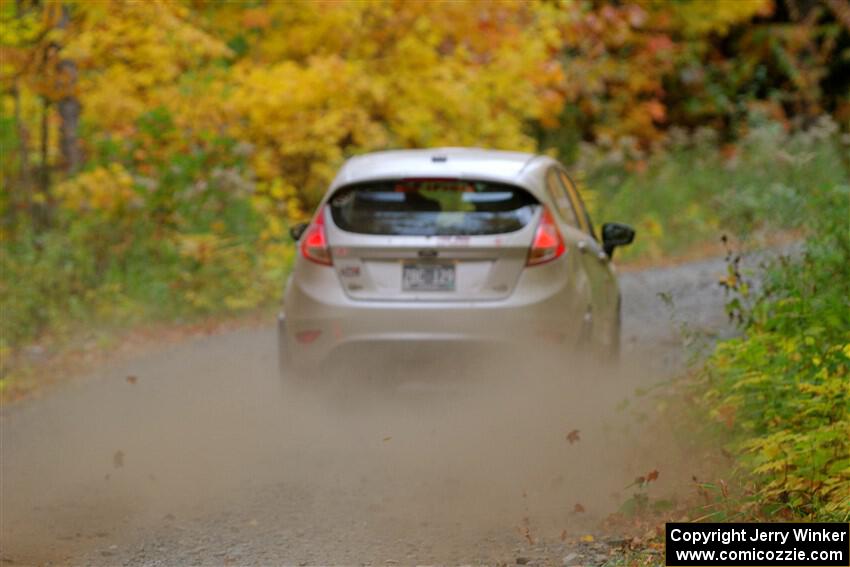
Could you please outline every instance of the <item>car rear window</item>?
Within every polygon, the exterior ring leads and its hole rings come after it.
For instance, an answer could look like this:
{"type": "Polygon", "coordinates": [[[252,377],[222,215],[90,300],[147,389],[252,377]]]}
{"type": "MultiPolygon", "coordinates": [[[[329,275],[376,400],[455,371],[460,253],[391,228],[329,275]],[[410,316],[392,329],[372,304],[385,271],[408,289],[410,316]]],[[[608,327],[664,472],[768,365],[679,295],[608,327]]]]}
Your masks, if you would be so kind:
{"type": "Polygon", "coordinates": [[[347,186],[337,191],[329,201],[334,223],[343,230],[362,234],[423,236],[442,235],[486,235],[512,232],[521,229],[531,220],[538,202],[530,193],[518,187],[492,182],[447,179],[404,179],[406,180],[372,182],[347,186]]]}

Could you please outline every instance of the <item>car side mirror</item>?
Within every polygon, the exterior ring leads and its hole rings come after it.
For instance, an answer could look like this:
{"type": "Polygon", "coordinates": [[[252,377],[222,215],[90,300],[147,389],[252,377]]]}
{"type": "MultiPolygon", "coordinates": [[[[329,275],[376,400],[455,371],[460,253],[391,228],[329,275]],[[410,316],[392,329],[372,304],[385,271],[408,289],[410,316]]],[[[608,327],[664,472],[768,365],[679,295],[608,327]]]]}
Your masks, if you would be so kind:
{"type": "Polygon", "coordinates": [[[303,222],[294,225],[289,228],[289,233],[295,242],[299,241],[301,237],[307,228],[309,223],[303,222]]]}
{"type": "Polygon", "coordinates": [[[602,227],[602,233],[603,249],[609,258],[613,257],[613,253],[616,247],[631,244],[635,236],[635,231],[631,226],[620,223],[605,223],[602,227]]]}

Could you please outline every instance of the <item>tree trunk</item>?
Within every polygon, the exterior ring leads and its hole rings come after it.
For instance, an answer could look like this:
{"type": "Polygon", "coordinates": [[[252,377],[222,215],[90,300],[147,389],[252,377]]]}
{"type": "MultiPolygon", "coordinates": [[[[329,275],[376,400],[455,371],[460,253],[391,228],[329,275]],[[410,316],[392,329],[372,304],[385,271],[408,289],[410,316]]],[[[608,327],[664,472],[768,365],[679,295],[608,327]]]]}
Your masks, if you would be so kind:
{"type": "Polygon", "coordinates": [[[39,187],[40,191],[39,198],[34,204],[33,209],[33,216],[35,224],[38,228],[46,228],[49,224],[50,189],[51,173],[49,159],[49,124],[50,102],[47,97],[42,97],[42,110],[40,132],[40,164],[39,187]]]}
{"type": "MultiPolygon", "coordinates": [[[[65,170],[68,174],[72,174],[79,170],[82,163],[82,154],[79,143],[78,132],[81,109],[80,103],[76,96],[77,72],[77,67],[74,61],[60,57],[57,66],[58,76],[57,83],[57,91],[61,93],[57,104],[57,108],[60,119],[59,134],[59,145],[65,170]]],[[[61,15],[57,28],[62,29],[67,29],[70,19],[68,5],[63,5],[61,9],[61,15]]]]}
{"type": "MultiPolygon", "coordinates": [[[[57,106],[60,119],[60,148],[66,173],[72,174],[79,170],[82,163],[82,153],[79,145],[78,134],[79,120],[81,109],[81,105],[75,96],[67,96],[59,100],[57,106]]],[[[75,69],[73,74],[76,75],[75,69]]]]}
{"type": "Polygon", "coordinates": [[[13,90],[14,117],[16,133],[18,140],[18,149],[19,155],[18,160],[19,172],[17,184],[17,189],[20,194],[11,204],[11,225],[15,228],[18,209],[24,211],[26,215],[32,217],[32,207],[30,175],[28,133],[23,121],[20,97],[20,88],[16,80],[13,90]]]}

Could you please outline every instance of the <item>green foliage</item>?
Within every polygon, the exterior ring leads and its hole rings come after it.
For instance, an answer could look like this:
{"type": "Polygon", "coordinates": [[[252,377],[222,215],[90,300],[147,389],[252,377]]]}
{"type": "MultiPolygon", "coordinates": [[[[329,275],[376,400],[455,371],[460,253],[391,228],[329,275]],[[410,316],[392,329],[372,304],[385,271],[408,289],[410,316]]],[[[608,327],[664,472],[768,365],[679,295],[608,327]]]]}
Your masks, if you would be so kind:
{"type": "Polygon", "coordinates": [[[847,142],[840,142],[835,122],[825,116],[807,129],[790,133],[779,123],[752,116],[747,129],[735,144],[720,145],[716,131],[704,128],[691,135],[675,133],[652,153],[645,152],[628,139],[607,146],[585,146],[576,167],[583,169],[585,182],[595,192],[597,221],[616,220],[635,224],[639,235],[633,245],[624,249],[619,257],[626,260],[641,257],[658,258],[684,252],[695,245],[716,239],[722,231],[745,237],[764,230],[811,228],[810,220],[799,213],[811,187],[826,187],[847,183],[848,176],[841,158],[850,152],[847,142]]]}
{"type": "Polygon", "coordinates": [[[744,334],[720,344],[703,371],[704,401],[711,414],[731,432],[742,469],[751,481],[751,500],[743,507],[755,513],[778,514],[826,520],[847,521],[850,516],[850,184],[823,184],[816,179],[797,195],[795,215],[811,231],[801,258],[782,258],[769,269],[764,290],[754,299],[740,280],[733,282],[744,334]]]}
{"type": "Polygon", "coordinates": [[[0,248],[0,270],[15,277],[3,279],[0,288],[2,349],[29,341],[45,329],[60,333],[74,325],[107,323],[128,324],[146,320],[184,318],[219,312],[249,309],[277,300],[281,282],[293,255],[289,245],[264,232],[266,224],[251,203],[252,174],[234,140],[212,136],[181,154],[155,154],[159,138],[169,135],[167,114],[157,110],[140,118],[139,130],[149,133],[127,141],[104,143],[87,170],[55,187],[55,198],[61,206],[50,231],[36,231],[24,226],[0,248]],[[144,164],[138,163],[139,152],[145,153],[144,164]]]}

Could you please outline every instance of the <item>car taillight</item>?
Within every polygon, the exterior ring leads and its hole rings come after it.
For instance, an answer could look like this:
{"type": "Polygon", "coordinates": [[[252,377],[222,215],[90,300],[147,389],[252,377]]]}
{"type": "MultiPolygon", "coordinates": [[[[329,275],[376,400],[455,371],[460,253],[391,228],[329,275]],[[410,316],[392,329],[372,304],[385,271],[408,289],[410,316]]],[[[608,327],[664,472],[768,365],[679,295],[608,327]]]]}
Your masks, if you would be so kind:
{"type": "Polygon", "coordinates": [[[527,262],[527,266],[531,266],[543,264],[556,259],[563,255],[566,249],[565,243],[549,210],[544,206],[542,213],[529,254],[527,262]]]}
{"type": "Polygon", "coordinates": [[[324,213],[324,205],[318,211],[315,217],[303,235],[300,241],[300,247],[302,256],[307,259],[316,263],[329,266],[332,265],[332,259],[326,236],[324,213]]]}
{"type": "Polygon", "coordinates": [[[296,340],[300,343],[306,344],[310,344],[314,342],[322,334],[321,330],[307,330],[295,334],[296,340]]]}

